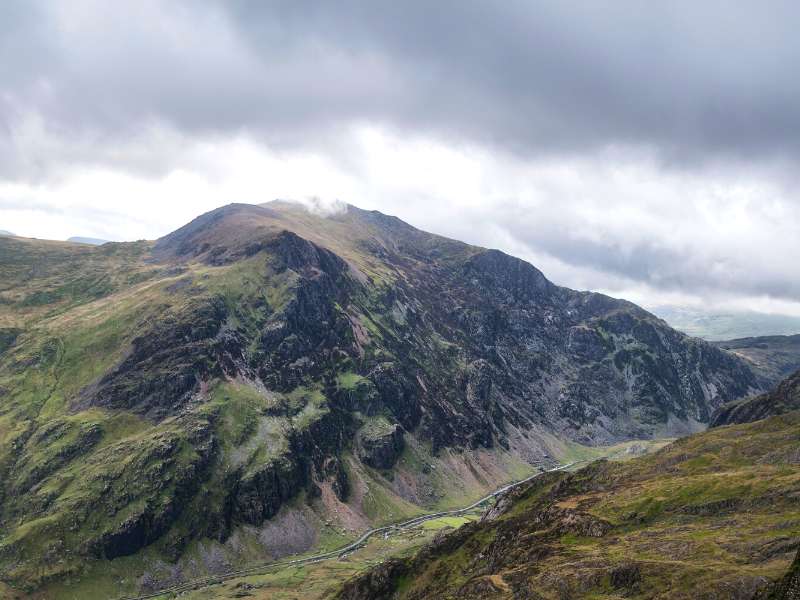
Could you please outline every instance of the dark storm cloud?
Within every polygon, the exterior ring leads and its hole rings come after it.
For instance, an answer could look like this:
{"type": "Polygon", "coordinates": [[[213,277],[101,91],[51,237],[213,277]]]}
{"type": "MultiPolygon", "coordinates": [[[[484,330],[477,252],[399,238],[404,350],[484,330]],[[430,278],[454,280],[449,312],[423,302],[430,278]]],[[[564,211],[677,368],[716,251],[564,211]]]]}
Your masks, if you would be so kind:
{"type": "Polygon", "coordinates": [[[599,275],[591,287],[604,288],[603,278],[607,276],[619,276],[663,290],[701,295],[715,292],[733,295],[765,295],[778,299],[800,301],[800,281],[796,277],[796,265],[793,255],[773,258],[770,265],[757,264],[763,259],[744,261],[726,255],[727,247],[714,254],[699,254],[697,246],[668,246],[662,239],[640,240],[624,245],[613,239],[591,240],[559,233],[555,230],[509,223],[508,229],[516,239],[528,247],[555,257],[569,264],[592,269],[599,275]]]}
{"type": "Polygon", "coordinates": [[[438,129],[527,152],[585,150],[597,145],[632,144],[654,145],[676,160],[701,159],[706,152],[745,155],[796,150],[800,134],[800,86],[791,73],[798,65],[800,47],[793,32],[800,13],[797,3],[668,2],[664,3],[620,2],[458,2],[348,3],[324,4],[289,2],[261,12],[259,2],[240,2],[232,20],[245,34],[256,54],[267,61],[274,55],[276,38],[291,52],[316,44],[321,50],[332,49],[352,57],[377,56],[403,85],[400,95],[357,103],[362,111],[406,126],[438,129]]]}
{"type": "Polygon", "coordinates": [[[0,91],[6,133],[25,115],[38,115],[54,135],[78,135],[105,142],[133,134],[145,123],[166,123],[187,134],[254,133],[273,144],[313,145],[351,122],[374,121],[409,133],[434,134],[496,146],[527,155],[557,152],[584,153],[609,145],[640,145],[655,149],[664,158],[686,164],[720,156],[753,159],[796,155],[800,141],[800,80],[793,75],[800,63],[800,45],[795,34],[800,8],[795,2],[502,2],[239,2],[29,4],[10,2],[0,7],[3,32],[0,91]]]}

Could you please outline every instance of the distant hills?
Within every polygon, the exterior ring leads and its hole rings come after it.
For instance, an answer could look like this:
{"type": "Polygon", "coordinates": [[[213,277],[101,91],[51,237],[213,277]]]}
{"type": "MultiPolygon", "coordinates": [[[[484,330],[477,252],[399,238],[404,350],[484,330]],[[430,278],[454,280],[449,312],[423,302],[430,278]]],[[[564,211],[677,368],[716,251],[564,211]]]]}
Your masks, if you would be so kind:
{"type": "Polygon", "coordinates": [[[673,327],[689,335],[712,341],[719,341],[750,337],[800,334],[800,317],[761,313],[753,311],[718,313],[709,313],[685,307],[666,306],[649,307],[652,312],[669,323],[673,327]]]}
{"type": "Polygon", "coordinates": [[[102,245],[109,242],[109,240],[107,240],[96,238],[75,236],[70,238],[66,241],[70,242],[86,244],[93,245],[102,245]]]}
{"type": "MultiPolygon", "coordinates": [[[[91,245],[102,245],[109,242],[108,240],[97,238],[77,236],[74,236],[67,239],[66,241],[76,243],[86,244],[91,245]]],[[[15,233],[5,230],[0,230],[0,237],[18,237],[15,233]]]]}
{"type": "Polygon", "coordinates": [[[777,335],[771,336],[750,337],[712,343],[719,348],[728,351],[750,362],[756,370],[769,380],[777,381],[783,379],[797,370],[800,366],[800,335],[777,335]]]}

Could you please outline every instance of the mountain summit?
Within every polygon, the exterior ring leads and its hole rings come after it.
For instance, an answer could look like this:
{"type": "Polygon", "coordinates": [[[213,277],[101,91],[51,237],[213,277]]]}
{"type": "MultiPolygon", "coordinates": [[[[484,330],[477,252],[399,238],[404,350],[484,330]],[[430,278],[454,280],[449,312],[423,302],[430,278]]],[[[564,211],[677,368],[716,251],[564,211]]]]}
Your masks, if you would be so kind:
{"type": "Polygon", "coordinates": [[[15,586],[55,588],[72,575],[110,579],[118,557],[138,557],[135,589],[152,589],[198,568],[213,572],[220,560],[238,564],[308,550],[330,535],[478,494],[538,465],[551,464],[577,446],[687,433],[704,427],[719,406],[764,388],[766,382],[743,359],[671,329],[666,323],[629,302],[555,286],[537,268],[515,257],[423,232],[396,218],[352,207],[323,216],[294,203],[275,202],[264,205],[231,204],[206,214],[156,242],[113,243],[97,246],[12,238],[0,238],[0,469],[2,485],[0,577],[15,586]],[[214,547],[199,554],[197,543],[214,547]]]}

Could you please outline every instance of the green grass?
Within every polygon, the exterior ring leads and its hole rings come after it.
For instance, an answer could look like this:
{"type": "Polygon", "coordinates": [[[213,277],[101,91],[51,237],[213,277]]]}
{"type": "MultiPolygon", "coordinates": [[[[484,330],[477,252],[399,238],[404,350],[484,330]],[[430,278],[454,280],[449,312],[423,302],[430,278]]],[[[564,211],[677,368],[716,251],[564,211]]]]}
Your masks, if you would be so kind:
{"type": "MultiPolygon", "coordinates": [[[[686,600],[710,593],[725,598],[726,590],[760,578],[776,579],[783,574],[794,557],[793,549],[766,559],[760,550],[781,539],[792,539],[800,535],[800,508],[794,500],[800,491],[800,467],[795,458],[800,441],[800,412],[752,424],[717,429],[685,438],[644,457],[615,462],[600,462],[571,474],[551,475],[533,483],[497,521],[483,523],[454,550],[428,554],[436,558],[411,565],[414,577],[398,580],[399,597],[434,597],[446,599],[460,597],[455,593],[472,578],[497,577],[513,572],[546,600],[554,600],[568,593],[575,598],[655,598],[669,590],[669,597],[686,600]],[[637,564],[642,578],[636,592],[612,589],[610,573],[620,565],[637,564]],[[610,532],[597,538],[572,525],[590,517],[612,524],[610,532]],[[485,571],[486,563],[475,558],[489,551],[491,542],[502,537],[502,544],[491,547],[497,571],[485,571]],[[584,516],[564,518],[553,508],[584,516]]],[[[512,598],[510,593],[497,593],[498,598],[512,598]]]]}
{"type": "Polygon", "coordinates": [[[337,383],[339,387],[346,390],[350,390],[355,389],[360,382],[365,379],[361,376],[352,372],[345,372],[337,374],[337,383]]]}
{"type": "Polygon", "coordinates": [[[475,519],[474,518],[460,517],[443,517],[424,522],[422,528],[430,530],[438,530],[446,528],[457,528],[475,519]]]}

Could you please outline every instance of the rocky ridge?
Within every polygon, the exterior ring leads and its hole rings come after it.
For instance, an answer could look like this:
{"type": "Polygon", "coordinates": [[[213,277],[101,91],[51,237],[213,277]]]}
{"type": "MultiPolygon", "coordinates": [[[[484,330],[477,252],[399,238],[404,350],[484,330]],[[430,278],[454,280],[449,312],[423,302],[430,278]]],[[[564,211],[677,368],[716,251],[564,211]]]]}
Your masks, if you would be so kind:
{"type": "Polygon", "coordinates": [[[0,288],[0,472],[4,473],[0,509],[0,576],[14,585],[39,586],[85,569],[87,559],[101,561],[135,554],[148,548],[167,561],[176,561],[199,539],[225,544],[233,534],[263,524],[299,498],[352,519],[374,519],[353,478],[373,478],[397,506],[419,501],[423,487],[434,489],[439,475],[427,466],[438,456],[492,456],[535,463],[551,460],[554,436],[585,445],[688,432],[702,427],[719,406],[765,386],[765,380],[737,357],[679,333],[632,303],[556,286],[531,265],[513,257],[422,232],[393,217],[354,208],[322,218],[287,202],[262,206],[232,205],[210,212],[155,243],[84,245],[2,238],[0,264],[5,282],[0,288]],[[403,478],[393,478],[401,456],[408,456],[403,478]]]}
{"type": "Polygon", "coordinates": [[[753,422],[770,416],[782,414],[800,409],[800,370],[779,384],[777,388],[767,393],[729,403],[721,407],[713,416],[710,423],[710,427],[753,422]]]}

